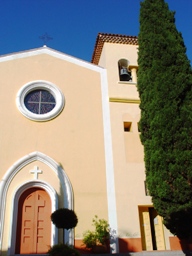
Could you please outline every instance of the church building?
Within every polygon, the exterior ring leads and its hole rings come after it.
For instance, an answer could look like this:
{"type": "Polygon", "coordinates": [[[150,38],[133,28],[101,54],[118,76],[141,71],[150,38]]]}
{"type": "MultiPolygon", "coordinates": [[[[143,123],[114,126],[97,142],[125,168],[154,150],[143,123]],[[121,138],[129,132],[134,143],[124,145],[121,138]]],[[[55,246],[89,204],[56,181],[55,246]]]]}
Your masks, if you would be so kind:
{"type": "Polygon", "coordinates": [[[51,222],[50,217],[51,213],[60,208],[66,208],[74,210],[78,218],[78,223],[76,229],[65,232],[65,241],[79,249],[83,248],[82,241],[85,230],[92,230],[92,220],[96,214],[99,218],[107,220],[111,228],[113,238],[110,242],[111,253],[162,250],[181,250],[179,242],[162,224],[162,219],[153,208],[152,202],[145,185],[145,172],[143,146],[141,145],[138,124],[140,118],[139,99],[137,88],[137,74],[138,66],[137,62],[138,44],[138,37],[100,33],[97,37],[92,58],[90,63],[57,51],[46,46],[26,51],[0,56],[0,101],[3,106],[0,112],[0,228],[0,251],[2,255],[29,254],[46,254],[50,246],[62,242],[62,234],[51,222]]]}

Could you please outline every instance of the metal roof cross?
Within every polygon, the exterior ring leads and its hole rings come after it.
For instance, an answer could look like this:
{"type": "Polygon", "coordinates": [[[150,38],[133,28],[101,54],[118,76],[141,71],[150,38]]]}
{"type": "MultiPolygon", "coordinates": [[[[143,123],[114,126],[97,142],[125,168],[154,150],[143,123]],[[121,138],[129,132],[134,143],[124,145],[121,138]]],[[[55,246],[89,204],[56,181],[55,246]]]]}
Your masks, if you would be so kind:
{"type": "Polygon", "coordinates": [[[46,32],[44,35],[38,37],[44,42],[44,44],[45,46],[47,42],[53,39],[54,38],[50,37],[46,32]]]}

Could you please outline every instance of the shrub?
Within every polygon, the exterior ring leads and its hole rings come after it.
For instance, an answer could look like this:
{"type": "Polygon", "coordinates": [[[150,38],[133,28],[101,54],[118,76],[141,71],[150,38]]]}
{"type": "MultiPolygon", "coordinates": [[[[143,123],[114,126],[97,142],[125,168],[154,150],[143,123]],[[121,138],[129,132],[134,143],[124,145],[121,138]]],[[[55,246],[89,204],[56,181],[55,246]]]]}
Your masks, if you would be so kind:
{"type": "Polygon", "coordinates": [[[86,248],[93,249],[93,247],[97,246],[98,245],[102,245],[106,246],[108,241],[110,237],[110,227],[107,221],[103,219],[98,219],[98,218],[96,215],[95,217],[92,221],[92,225],[96,228],[95,229],[94,231],[87,230],[83,235],[83,244],[85,244],[86,248]]]}
{"type": "Polygon", "coordinates": [[[51,256],[80,256],[80,253],[71,246],[64,244],[57,244],[53,246],[49,249],[48,254],[51,256]]]}
{"type": "Polygon", "coordinates": [[[94,248],[92,247],[96,246],[97,242],[97,238],[95,232],[93,232],[89,230],[84,233],[83,242],[86,246],[86,248],[94,248]]]}
{"type": "Polygon", "coordinates": [[[100,244],[105,245],[107,240],[109,239],[110,235],[109,230],[110,232],[110,227],[107,221],[103,219],[98,219],[98,218],[96,215],[92,222],[95,227],[95,231],[97,240],[100,244]]]}

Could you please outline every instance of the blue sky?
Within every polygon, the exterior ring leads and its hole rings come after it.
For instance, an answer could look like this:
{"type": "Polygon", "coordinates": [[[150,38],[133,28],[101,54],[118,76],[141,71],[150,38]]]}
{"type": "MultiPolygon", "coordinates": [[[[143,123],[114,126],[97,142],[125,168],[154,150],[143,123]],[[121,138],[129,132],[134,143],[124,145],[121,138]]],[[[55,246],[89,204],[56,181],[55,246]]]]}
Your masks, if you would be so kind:
{"type": "MultiPolygon", "coordinates": [[[[0,0],[0,55],[20,51],[27,50],[43,46],[43,41],[38,38],[46,33],[54,39],[47,42],[47,46],[57,50],[87,61],[91,60],[92,55],[97,35],[99,32],[137,36],[139,31],[139,18],[140,0],[0,0]]],[[[178,30],[182,33],[187,50],[188,58],[192,61],[192,0],[166,0],[171,10],[176,11],[176,25],[178,30]]]]}

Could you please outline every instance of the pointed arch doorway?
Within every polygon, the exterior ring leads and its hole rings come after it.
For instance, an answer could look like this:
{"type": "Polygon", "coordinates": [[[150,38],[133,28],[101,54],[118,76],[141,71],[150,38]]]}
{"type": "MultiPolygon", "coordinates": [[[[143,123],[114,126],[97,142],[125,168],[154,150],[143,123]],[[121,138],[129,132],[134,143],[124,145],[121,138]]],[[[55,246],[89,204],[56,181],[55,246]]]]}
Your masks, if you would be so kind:
{"type": "Polygon", "coordinates": [[[18,204],[18,213],[16,239],[16,243],[15,254],[38,254],[47,253],[48,250],[51,244],[51,223],[50,219],[51,211],[51,202],[50,198],[48,194],[44,189],[38,187],[34,187],[28,189],[24,191],[20,197],[18,204]]]}

